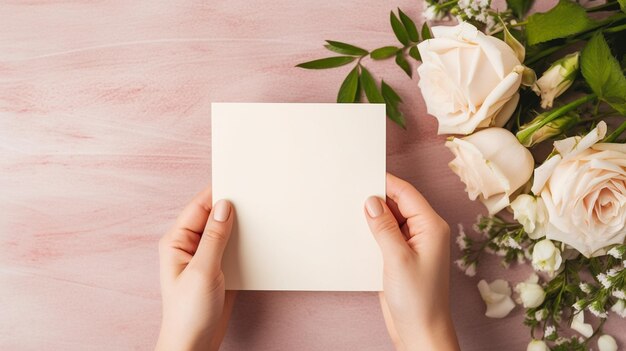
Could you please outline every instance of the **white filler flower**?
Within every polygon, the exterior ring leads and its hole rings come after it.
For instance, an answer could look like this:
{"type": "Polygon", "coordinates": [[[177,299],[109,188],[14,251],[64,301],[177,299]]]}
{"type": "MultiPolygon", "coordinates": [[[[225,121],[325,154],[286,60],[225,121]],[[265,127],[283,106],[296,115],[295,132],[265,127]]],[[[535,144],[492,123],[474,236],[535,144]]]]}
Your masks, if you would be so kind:
{"type": "Polygon", "coordinates": [[[605,335],[600,336],[597,341],[599,351],[616,351],[618,350],[618,346],[615,339],[611,336],[607,334],[603,334],[605,335]]]}
{"type": "Polygon", "coordinates": [[[511,297],[511,289],[507,281],[498,279],[489,284],[484,280],[479,281],[478,286],[477,284],[481,297],[486,305],[486,316],[492,318],[502,318],[506,316],[514,309],[515,305],[511,297]]]}
{"type": "Polygon", "coordinates": [[[544,236],[548,220],[548,214],[542,199],[531,195],[523,194],[518,196],[510,205],[514,215],[514,219],[523,225],[525,231],[531,239],[538,239],[544,236]]]}
{"type": "Polygon", "coordinates": [[[515,288],[515,291],[518,293],[519,297],[518,303],[520,303],[526,308],[533,308],[537,307],[541,305],[545,299],[546,294],[542,286],[538,283],[539,279],[536,273],[532,273],[528,279],[524,282],[518,283],[515,288]]]}
{"type": "Polygon", "coordinates": [[[534,339],[528,344],[527,349],[527,351],[550,351],[549,347],[547,345],[544,341],[540,340],[536,340],[534,339]]]}
{"type": "Polygon", "coordinates": [[[535,269],[539,271],[547,272],[548,274],[553,275],[560,267],[562,262],[562,258],[559,250],[549,239],[545,239],[536,243],[533,248],[532,259],[532,264],[535,269]]]}

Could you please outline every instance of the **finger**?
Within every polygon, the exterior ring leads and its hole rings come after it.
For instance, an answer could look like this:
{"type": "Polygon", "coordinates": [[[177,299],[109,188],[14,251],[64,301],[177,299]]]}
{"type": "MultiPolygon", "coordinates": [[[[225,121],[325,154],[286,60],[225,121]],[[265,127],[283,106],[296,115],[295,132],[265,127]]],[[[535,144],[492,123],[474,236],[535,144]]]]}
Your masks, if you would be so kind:
{"type": "Polygon", "coordinates": [[[401,227],[405,223],[407,219],[401,214],[397,204],[395,201],[388,197],[386,199],[386,203],[390,209],[392,213],[398,222],[401,227]]]}
{"type": "Polygon", "coordinates": [[[196,253],[189,264],[200,270],[204,271],[211,276],[219,273],[221,269],[221,260],[230,235],[234,218],[234,211],[229,201],[225,200],[219,200],[215,205],[209,216],[207,223],[199,243],[196,253]]]}
{"type": "Polygon", "coordinates": [[[175,229],[192,232],[201,235],[204,229],[211,210],[212,198],[211,186],[208,186],[195,196],[180,214],[176,222],[175,229]]]}
{"type": "Polygon", "coordinates": [[[209,215],[211,204],[211,188],[207,187],[195,196],[192,200],[179,215],[173,228],[161,238],[159,245],[160,261],[161,281],[166,284],[177,277],[184,269],[190,261],[197,249],[200,240],[200,236],[206,224],[207,219],[209,215]]]}
{"type": "Polygon", "coordinates": [[[393,200],[388,197],[387,196],[386,203],[392,213],[394,217],[397,221],[400,228],[406,240],[410,240],[411,236],[407,222],[407,219],[402,216],[398,208],[398,205],[393,200]]]}
{"type": "Polygon", "coordinates": [[[397,221],[384,201],[378,197],[372,196],[367,199],[365,205],[365,215],[369,226],[382,252],[383,258],[385,261],[389,258],[398,257],[402,254],[407,252],[409,248],[401,231],[397,221]]]}
{"type": "Polygon", "coordinates": [[[409,183],[387,172],[386,183],[387,196],[397,204],[400,214],[405,218],[410,218],[420,214],[427,214],[434,213],[434,211],[428,202],[419,191],[418,191],[409,183]]]}

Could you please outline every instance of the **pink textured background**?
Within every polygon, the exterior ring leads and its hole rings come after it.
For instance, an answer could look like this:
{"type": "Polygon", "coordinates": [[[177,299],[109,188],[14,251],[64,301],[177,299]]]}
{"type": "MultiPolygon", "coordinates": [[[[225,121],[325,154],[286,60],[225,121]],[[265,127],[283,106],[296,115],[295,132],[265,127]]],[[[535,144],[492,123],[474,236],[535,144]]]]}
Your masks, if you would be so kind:
{"type": "MultiPolygon", "coordinates": [[[[344,40],[369,48],[395,43],[388,24],[388,11],[398,5],[421,22],[419,2],[305,1],[107,1],[3,1],[0,13],[0,350],[124,350],[153,348],[160,320],[157,241],[192,195],[210,181],[210,105],[211,101],[331,102],[348,68],[314,72],[294,68],[293,64],[327,54],[321,47],[324,39],[344,40]]],[[[391,350],[375,294],[370,293],[240,292],[223,350],[391,350]]],[[[408,132],[388,124],[388,170],[414,183],[454,227],[457,222],[471,223],[482,207],[468,200],[462,186],[446,166],[451,157],[442,145],[444,138],[436,136],[436,120],[427,116],[415,83],[390,62],[367,66],[398,88],[407,101],[403,108],[408,116],[408,132]]],[[[518,270],[507,271],[493,264],[472,279],[452,270],[452,309],[463,350],[524,349],[529,337],[519,307],[505,320],[490,320],[483,316],[484,308],[474,284],[482,277],[522,280],[527,274],[518,270]]],[[[608,328],[616,333],[620,325],[616,320],[608,328]]]]}

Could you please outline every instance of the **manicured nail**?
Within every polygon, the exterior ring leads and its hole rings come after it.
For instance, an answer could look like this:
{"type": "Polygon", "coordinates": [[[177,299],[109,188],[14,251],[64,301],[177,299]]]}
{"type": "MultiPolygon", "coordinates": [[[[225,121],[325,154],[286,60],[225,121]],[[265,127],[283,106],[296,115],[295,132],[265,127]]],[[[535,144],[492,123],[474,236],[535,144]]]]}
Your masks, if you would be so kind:
{"type": "Polygon", "coordinates": [[[379,199],[375,196],[371,196],[366,200],[366,204],[365,204],[368,214],[373,218],[380,216],[384,211],[379,199]]]}
{"type": "Polygon", "coordinates": [[[226,200],[219,200],[215,205],[213,209],[214,213],[214,219],[219,222],[223,222],[227,220],[229,216],[230,212],[230,207],[231,207],[228,201],[226,200]]]}

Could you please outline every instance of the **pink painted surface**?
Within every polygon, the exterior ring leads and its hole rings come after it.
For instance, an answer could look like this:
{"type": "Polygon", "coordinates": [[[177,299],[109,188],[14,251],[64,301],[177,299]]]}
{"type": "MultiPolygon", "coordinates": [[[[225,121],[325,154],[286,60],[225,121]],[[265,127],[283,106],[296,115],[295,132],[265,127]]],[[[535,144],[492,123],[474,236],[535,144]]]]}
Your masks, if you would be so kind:
{"type": "MultiPolygon", "coordinates": [[[[0,8],[0,350],[117,350],[153,348],[160,320],[157,241],[192,195],[210,181],[210,103],[216,101],[331,102],[347,68],[314,72],[295,69],[294,64],[326,54],[321,46],[324,39],[344,40],[371,48],[395,42],[388,25],[388,11],[398,5],[421,22],[417,2],[305,1],[106,1],[6,1],[0,8]]],[[[239,295],[223,350],[391,350],[375,293],[246,292],[239,295]]],[[[390,62],[367,66],[398,88],[407,101],[408,132],[388,124],[388,170],[414,183],[453,226],[459,222],[470,224],[482,207],[468,200],[462,186],[445,165],[451,158],[442,145],[444,138],[436,136],[436,120],[426,115],[416,84],[390,62]]],[[[471,279],[454,270],[452,274],[452,309],[463,350],[525,349],[529,336],[519,307],[505,320],[487,320],[475,286],[479,278],[521,280],[527,276],[523,269],[507,271],[493,264],[471,279]]],[[[614,335],[624,322],[608,324],[614,335]]]]}

